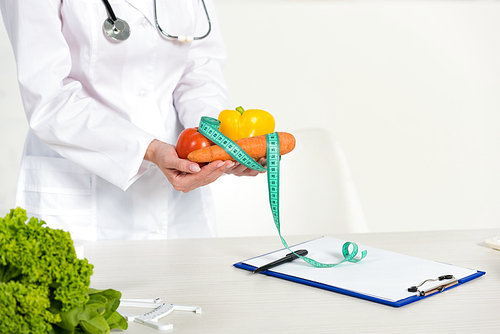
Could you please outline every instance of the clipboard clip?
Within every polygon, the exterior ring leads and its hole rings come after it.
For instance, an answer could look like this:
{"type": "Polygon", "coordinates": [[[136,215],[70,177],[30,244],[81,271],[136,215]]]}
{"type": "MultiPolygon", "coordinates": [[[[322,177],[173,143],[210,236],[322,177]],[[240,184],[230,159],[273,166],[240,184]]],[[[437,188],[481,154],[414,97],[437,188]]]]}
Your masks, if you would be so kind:
{"type": "Polygon", "coordinates": [[[428,296],[438,292],[440,292],[446,289],[459,283],[459,281],[452,275],[443,275],[433,279],[427,279],[417,286],[413,286],[407,289],[409,293],[410,292],[417,292],[421,296],[428,296]],[[432,281],[442,281],[444,280],[448,280],[448,281],[444,283],[425,290],[420,290],[419,288],[427,282],[432,281]]]}

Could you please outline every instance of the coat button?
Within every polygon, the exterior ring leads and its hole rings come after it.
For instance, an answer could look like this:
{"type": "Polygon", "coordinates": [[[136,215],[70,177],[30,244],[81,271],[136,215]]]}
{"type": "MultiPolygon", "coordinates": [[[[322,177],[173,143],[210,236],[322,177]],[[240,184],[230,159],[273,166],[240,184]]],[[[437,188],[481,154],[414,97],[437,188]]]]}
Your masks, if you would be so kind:
{"type": "Polygon", "coordinates": [[[147,29],[151,26],[150,25],[147,19],[145,19],[141,22],[141,26],[146,29],[147,29]]]}
{"type": "Polygon", "coordinates": [[[138,97],[145,98],[148,96],[148,91],[146,90],[141,90],[138,95],[140,96],[138,97]]]}

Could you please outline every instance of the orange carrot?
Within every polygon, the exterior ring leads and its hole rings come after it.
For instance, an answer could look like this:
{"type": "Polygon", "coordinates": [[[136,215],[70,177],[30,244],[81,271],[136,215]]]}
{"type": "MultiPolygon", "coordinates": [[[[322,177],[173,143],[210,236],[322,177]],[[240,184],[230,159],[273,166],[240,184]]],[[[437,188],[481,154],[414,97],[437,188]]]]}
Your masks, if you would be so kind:
{"type": "MultiPolygon", "coordinates": [[[[188,160],[196,162],[209,162],[217,160],[235,160],[217,144],[212,146],[207,147],[191,152],[188,156],[188,160]]],[[[267,152],[267,144],[265,135],[258,136],[240,139],[235,141],[241,148],[253,158],[257,159],[258,158],[265,157],[267,152]]],[[[280,144],[280,155],[286,154],[292,151],[295,147],[295,138],[292,134],[284,132],[278,132],[280,144]]]]}

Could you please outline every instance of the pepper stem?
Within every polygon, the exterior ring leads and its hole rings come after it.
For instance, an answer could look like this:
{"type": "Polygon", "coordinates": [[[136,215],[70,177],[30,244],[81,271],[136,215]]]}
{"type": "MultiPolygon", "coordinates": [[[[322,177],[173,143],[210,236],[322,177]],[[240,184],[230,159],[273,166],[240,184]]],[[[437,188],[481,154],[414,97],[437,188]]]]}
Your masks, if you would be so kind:
{"type": "Polygon", "coordinates": [[[243,107],[241,106],[238,107],[234,109],[237,111],[238,111],[242,116],[245,111],[243,107]]]}

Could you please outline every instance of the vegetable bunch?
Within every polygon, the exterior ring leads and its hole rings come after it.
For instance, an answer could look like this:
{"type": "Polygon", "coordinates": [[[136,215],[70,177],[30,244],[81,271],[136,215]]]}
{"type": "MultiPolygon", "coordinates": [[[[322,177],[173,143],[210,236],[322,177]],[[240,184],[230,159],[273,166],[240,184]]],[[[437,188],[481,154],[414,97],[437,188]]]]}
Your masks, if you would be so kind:
{"type": "MultiPolygon", "coordinates": [[[[254,159],[265,157],[267,153],[267,140],[265,135],[275,132],[275,121],[273,116],[265,110],[257,109],[250,109],[246,111],[240,106],[233,110],[225,110],[221,111],[218,117],[220,125],[218,130],[227,137],[235,142],[244,151],[254,159]]],[[[204,136],[198,131],[198,127],[193,128],[188,128],[181,132],[177,140],[176,149],[179,158],[188,160],[199,163],[201,166],[209,162],[217,160],[235,160],[224,149],[214,143],[204,136]]],[[[295,147],[295,138],[292,134],[284,132],[278,132],[280,144],[280,155],[289,154],[295,147]]]]}
{"type": "Polygon", "coordinates": [[[109,333],[112,328],[127,329],[127,322],[116,310],[120,301],[121,293],[111,289],[99,291],[89,288],[93,267],[86,259],[77,259],[70,233],[42,226],[46,223],[32,217],[26,224],[27,218],[25,210],[17,208],[12,210],[4,218],[0,218],[0,333],[51,333],[56,334],[79,333],[109,333]]]}

